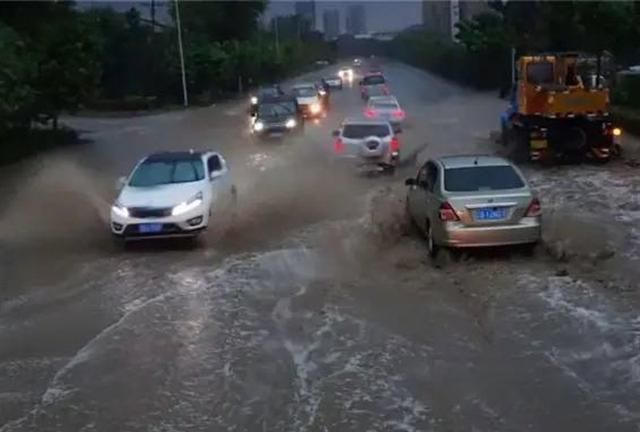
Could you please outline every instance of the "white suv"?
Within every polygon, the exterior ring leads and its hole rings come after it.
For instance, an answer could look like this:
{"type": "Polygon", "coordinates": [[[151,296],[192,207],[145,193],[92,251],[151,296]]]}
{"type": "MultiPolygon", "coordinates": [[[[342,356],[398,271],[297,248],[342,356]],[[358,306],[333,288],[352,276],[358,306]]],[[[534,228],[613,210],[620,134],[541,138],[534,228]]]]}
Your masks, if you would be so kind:
{"type": "Polygon", "coordinates": [[[119,194],[111,209],[110,227],[114,235],[125,240],[176,237],[194,237],[207,228],[212,217],[218,215],[235,203],[236,189],[232,182],[226,161],[220,154],[213,152],[202,153],[196,152],[166,152],[153,154],[141,160],[133,170],[129,177],[124,177],[119,180],[119,194]]]}
{"type": "Polygon", "coordinates": [[[333,146],[333,151],[336,157],[343,160],[351,160],[359,169],[367,171],[381,171],[389,174],[393,174],[400,157],[400,142],[396,132],[388,121],[360,119],[346,119],[339,129],[333,132],[335,139],[333,146]]]}

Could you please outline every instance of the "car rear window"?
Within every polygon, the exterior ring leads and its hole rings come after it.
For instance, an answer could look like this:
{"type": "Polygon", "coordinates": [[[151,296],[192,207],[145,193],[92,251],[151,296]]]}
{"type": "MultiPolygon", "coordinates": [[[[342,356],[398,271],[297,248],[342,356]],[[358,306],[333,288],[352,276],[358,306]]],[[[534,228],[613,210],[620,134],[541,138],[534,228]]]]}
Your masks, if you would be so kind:
{"type": "Polygon", "coordinates": [[[384,76],[380,75],[375,75],[371,76],[366,76],[363,80],[364,85],[373,85],[384,84],[385,82],[384,76]]]}
{"type": "Polygon", "coordinates": [[[444,189],[451,192],[470,192],[488,190],[496,190],[517,189],[525,186],[523,179],[520,176],[511,166],[506,165],[502,166],[482,166],[444,169],[444,189]]]}
{"type": "Polygon", "coordinates": [[[349,124],[344,126],[342,137],[349,139],[356,139],[363,138],[371,136],[375,136],[379,138],[383,138],[389,136],[390,132],[389,127],[385,124],[349,124]]]}
{"type": "Polygon", "coordinates": [[[392,102],[373,102],[373,106],[376,108],[383,109],[397,109],[398,107],[398,105],[396,103],[392,102]]]}
{"type": "Polygon", "coordinates": [[[308,87],[297,87],[293,89],[294,92],[296,96],[301,97],[310,97],[315,96],[317,95],[317,91],[314,87],[310,86],[308,87]]]}

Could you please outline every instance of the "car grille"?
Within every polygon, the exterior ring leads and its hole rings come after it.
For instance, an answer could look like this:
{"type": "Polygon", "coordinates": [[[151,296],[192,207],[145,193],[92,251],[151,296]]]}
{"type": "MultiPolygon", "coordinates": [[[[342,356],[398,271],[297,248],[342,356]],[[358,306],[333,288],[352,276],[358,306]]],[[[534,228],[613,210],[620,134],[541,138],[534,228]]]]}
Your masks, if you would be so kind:
{"type": "Polygon", "coordinates": [[[128,208],[131,217],[138,218],[158,218],[171,216],[172,208],[161,208],[139,207],[128,208]]]}

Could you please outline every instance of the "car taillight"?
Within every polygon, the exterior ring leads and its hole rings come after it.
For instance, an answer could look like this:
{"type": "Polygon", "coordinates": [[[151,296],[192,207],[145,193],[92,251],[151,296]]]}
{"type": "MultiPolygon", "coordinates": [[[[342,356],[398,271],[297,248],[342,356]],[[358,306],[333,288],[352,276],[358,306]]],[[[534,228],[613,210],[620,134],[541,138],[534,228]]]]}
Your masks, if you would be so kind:
{"type": "Polygon", "coordinates": [[[375,117],[376,113],[373,109],[369,109],[365,110],[365,116],[369,118],[371,118],[375,117]]]}
{"type": "Polygon", "coordinates": [[[542,215],[542,208],[540,202],[537,198],[534,198],[531,202],[527,210],[526,215],[528,217],[537,217],[542,215]]]}
{"type": "Polygon", "coordinates": [[[344,145],[343,141],[339,138],[338,137],[334,143],[334,149],[335,153],[339,154],[344,152],[344,145]]]}
{"type": "Polygon", "coordinates": [[[445,202],[440,206],[439,213],[439,217],[441,221],[448,222],[459,221],[459,217],[458,217],[457,213],[450,203],[445,202]]]}
{"type": "Polygon", "coordinates": [[[398,152],[400,149],[400,142],[398,138],[397,137],[393,137],[391,141],[391,145],[390,145],[392,153],[393,152],[398,152]]]}
{"type": "Polygon", "coordinates": [[[393,116],[397,118],[403,118],[405,115],[404,111],[401,109],[397,109],[399,110],[394,111],[393,116]]]}

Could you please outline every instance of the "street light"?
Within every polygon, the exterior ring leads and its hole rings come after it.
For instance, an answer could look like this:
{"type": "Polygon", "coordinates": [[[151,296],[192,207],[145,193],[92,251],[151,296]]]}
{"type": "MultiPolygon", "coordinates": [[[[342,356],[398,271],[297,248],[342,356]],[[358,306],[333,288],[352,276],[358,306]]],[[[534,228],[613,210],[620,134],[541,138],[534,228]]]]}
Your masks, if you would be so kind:
{"type": "Polygon", "coordinates": [[[182,82],[183,94],[183,101],[184,107],[188,107],[188,98],[186,77],[184,57],[181,25],[179,8],[179,4],[178,0],[175,0],[176,18],[177,32],[178,36],[179,52],[181,67],[182,82]]]}

